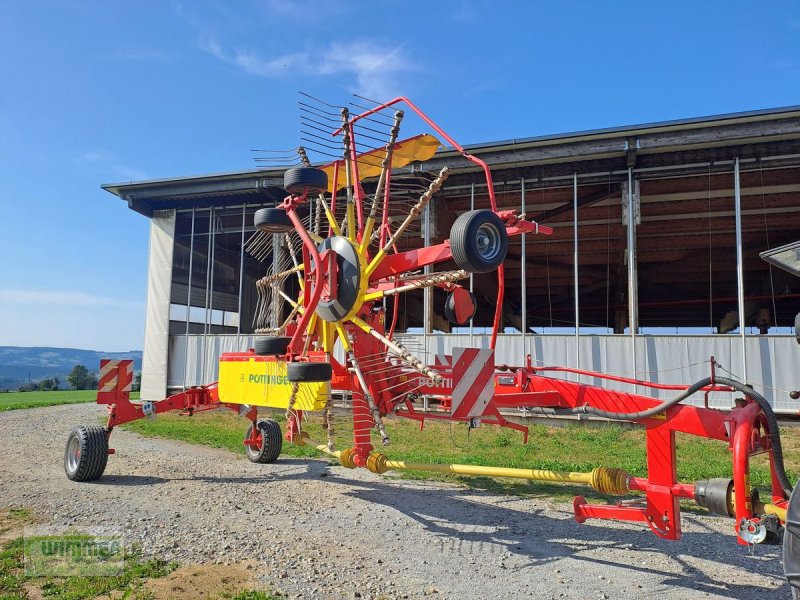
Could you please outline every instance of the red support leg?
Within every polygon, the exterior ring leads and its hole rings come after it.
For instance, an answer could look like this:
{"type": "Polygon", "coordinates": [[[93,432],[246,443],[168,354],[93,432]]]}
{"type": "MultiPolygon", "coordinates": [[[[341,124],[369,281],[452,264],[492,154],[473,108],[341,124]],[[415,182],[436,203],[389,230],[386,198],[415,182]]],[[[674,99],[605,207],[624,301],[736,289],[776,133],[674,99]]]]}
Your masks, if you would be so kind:
{"type": "Polygon", "coordinates": [[[674,431],[658,427],[646,430],[646,441],[648,472],[648,481],[646,493],[647,504],[646,513],[648,523],[652,531],[662,538],[674,540],[680,539],[681,535],[679,498],[673,494],[673,488],[677,482],[676,449],[674,431]]]}
{"type": "MultiPolygon", "coordinates": [[[[733,434],[732,449],[734,490],[733,490],[735,509],[735,528],[738,534],[742,519],[749,519],[753,517],[751,493],[749,482],[749,457],[751,453],[751,441],[753,437],[753,423],[751,418],[741,418],[747,415],[737,415],[738,418],[734,421],[735,429],[733,434]]],[[[737,542],[741,545],[748,545],[741,537],[737,535],[737,542]]]]}

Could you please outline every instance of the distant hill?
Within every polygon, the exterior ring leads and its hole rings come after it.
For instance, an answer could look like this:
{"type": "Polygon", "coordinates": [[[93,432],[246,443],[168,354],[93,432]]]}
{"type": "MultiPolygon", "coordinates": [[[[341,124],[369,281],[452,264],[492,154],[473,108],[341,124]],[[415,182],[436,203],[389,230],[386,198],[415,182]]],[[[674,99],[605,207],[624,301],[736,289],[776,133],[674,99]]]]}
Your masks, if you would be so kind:
{"type": "Polygon", "coordinates": [[[58,377],[65,386],[66,377],[75,365],[82,364],[91,372],[98,372],[100,358],[121,359],[134,359],[134,371],[141,371],[142,351],[118,352],[111,352],[66,348],[0,346],[0,389],[16,389],[30,380],[35,381],[50,377],[58,377]]]}

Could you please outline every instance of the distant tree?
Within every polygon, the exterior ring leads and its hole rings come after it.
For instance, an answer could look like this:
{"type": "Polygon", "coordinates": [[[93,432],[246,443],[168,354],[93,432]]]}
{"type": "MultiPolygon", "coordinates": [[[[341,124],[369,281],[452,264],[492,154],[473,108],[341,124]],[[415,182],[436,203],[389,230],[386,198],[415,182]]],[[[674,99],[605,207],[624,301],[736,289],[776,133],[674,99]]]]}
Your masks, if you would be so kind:
{"type": "Polygon", "coordinates": [[[38,386],[40,385],[36,382],[30,382],[19,386],[18,391],[20,392],[24,392],[35,391],[39,389],[38,386]]]}
{"type": "Polygon", "coordinates": [[[73,389],[81,390],[92,389],[96,389],[97,385],[97,378],[92,374],[88,370],[85,366],[80,364],[75,366],[67,376],[67,380],[73,389]]]}
{"type": "Polygon", "coordinates": [[[43,391],[52,391],[57,389],[58,385],[58,380],[53,378],[45,378],[40,381],[38,385],[38,390],[43,391]]]}
{"type": "Polygon", "coordinates": [[[131,390],[135,392],[136,391],[140,391],[141,387],[141,372],[138,372],[134,377],[131,390]]]}

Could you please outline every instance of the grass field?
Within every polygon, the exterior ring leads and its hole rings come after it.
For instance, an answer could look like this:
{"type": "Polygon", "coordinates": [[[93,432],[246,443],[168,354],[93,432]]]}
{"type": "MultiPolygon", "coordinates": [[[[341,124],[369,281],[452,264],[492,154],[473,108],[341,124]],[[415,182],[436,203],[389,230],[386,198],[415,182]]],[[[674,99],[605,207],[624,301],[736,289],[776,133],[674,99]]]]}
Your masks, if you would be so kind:
{"type": "MultiPolygon", "coordinates": [[[[24,550],[39,538],[24,538],[20,536],[23,527],[37,523],[38,519],[30,510],[20,507],[0,510],[0,560],[0,599],[25,598],[52,598],[64,600],[78,600],[98,597],[137,600],[155,600],[158,596],[148,587],[151,582],[164,578],[168,579],[180,573],[178,564],[154,558],[144,559],[136,548],[126,549],[121,573],[113,576],[33,576],[25,571],[24,550]]],[[[244,588],[235,592],[217,595],[209,589],[208,600],[278,600],[280,596],[264,591],[244,588]]],[[[66,537],[62,539],[76,539],[81,536],[74,534],[72,538],[66,537]]]]}
{"type": "MultiPolygon", "coordinates": [[[[93,402],[97,394],[97,390],[61,390],[57,391],[10,392],[0,394],[0,412],[11,410],[32,408],[66,404],[93,402]]],[[[131,399],[138,399],[138,392],[131,393],[131,399]]]]}
{"type": "MultiPolygon", "coordinates": [[[[522,434],[505,429],[487,426],[468,432],[463,424],[429,422],[421,432],[418,424],[404,419],[387,419],[387,426],[392,442],[383,452],[394,459],[419,462],[477,464],[524,468],[536,468],[570,471],[589,471],[599,465],[624,468],[633,475],[646,476],[646,460],[643,429],[615,425],[550,427],[538,424],[531,427],[528,445],[522,444],[522,434]]],[[[247,422],[232,414],[212,413],[190,417],[164,415],[155,420],[142,420],[125,426],[144,435],[164,437],[229,449],[243,454],[243,438],[247,422]]],[[[700,479],[731,476],[731,455],[726,445],[720,442],[678,434],[678,473],[680,482],[693,482],[700,479]]],[[[470,486],[517,494],[565,496],[579,493],[595,498],[605,497],[581,486],[562,486],[516,480],[464,477],[437,474],[404,472],[404,478],[445,479],[458,481],[470,486]]],[[[800,429],[789,427],[782,431],[786,467],[793,481],[800,472],[800,429]]],[[[765,456],[754,457],[751,466],[751,483],[757,486],[768,486],[769,470],[765,456]]],[[[335,423],[337,448],[352,446],[352,426],[346,416],[340,416],[335,423]]],[[[317,415],[303,427],[317,441],[324,443],[327,438],[317,415]]],[[[326,456],[311,448],[284,444],[284,454],[291,456],[326,456]]],[[[380,438],[373,438],[373,445],[380,450],[380,438]]]]}

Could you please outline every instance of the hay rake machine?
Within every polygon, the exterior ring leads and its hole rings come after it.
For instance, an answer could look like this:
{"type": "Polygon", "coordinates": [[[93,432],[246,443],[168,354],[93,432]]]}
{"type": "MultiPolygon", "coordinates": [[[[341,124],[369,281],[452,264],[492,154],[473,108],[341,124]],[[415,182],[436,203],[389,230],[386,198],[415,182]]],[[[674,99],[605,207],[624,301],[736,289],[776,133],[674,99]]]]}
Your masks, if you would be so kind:
{"type": "Polygon", "coordinates": [[[222,408],[233,410],[250,421],[244,440],[247,457],[258,464],[277,461],[284,442],[316,447],[349,468],[365,468],[377,474],[392,470],[417,470],[586,484],[605,494],[630,497],[612,504],[589,503],[581,496],[573,500],[575,520],[608,519],[641,522],[660,538],[676,540],[681,537],[680,500],[689,499],[717,514],[733,517],[738,544],[784,543],[785,574],[792,585],[800,585],[800,500],[785,472],[777,421],[769,404],[756,390],[732,378],[717,376],[712,359],[708,377],[688,386],[672,386],[561,367],[516,366],[496,365],[494,357],[504,295],[504,262],[511,236],[551,234],[552,230],[512,210],[499,210],[488,165],[470,154],[406,98],[399,98],[354,115],[301,105],[313,124],[337,119],[323,139],[344,153],[323,167],[312,167],[304,150],[298,152],[302,165],[286,170],[283,183],[288,195],[279,206],[257,210],[254,221],[257,230],[244,249],[268,264],[268,273],[259,282],[255,348],[220,356],[218,383],[192,388],[156,402],[130,403],[131,361],[102,361],[97,402],[109,406],[107,426],[81,426],[70,432],[65,453],[65,469],[70,480],[85,481],[100,478],[106,466],[110,436],[115,426],[170,410],[188,414],[222,408]],[[584,414],[639,423],[646,431],[647,477],[634,477],[622,469],[600,466],[586,473],[455,465],[422,464],[393,460],[372,446],[373,429],[386,447],[391,441],[383,418],[389,415],[417,420],[437,419],[508,427],[522,432],[527,443],[527,427],[504,418],[502,409],[521,407],[543,414],[584,414]],[[402,344],[395,335],[400,296],[411,291],[435,287],[447,291],[445,314],[454,324],[465,325],[476,311],[476,299],[461,283],[473,273],[497,274],[497,300],[489,348],[458,348],[432,362],[402,344]],[[445,242],[403,250],[403,243],[451,172],[446,167],[434,175],[402,168],[429,160],[443,139],[485,176],[489,206],[458,215],[445,242]],[[717,440],[731,448],[733,477],[683,483],[676,479],[676,431],[717,440]],[[336,449],[333,442],[332,391],[346,393],[352,400],[353,441],[351,447],[336,449]],[[555,370],[632,385],[631,389],[672,389],[676,397],[666,401],[547,375],[555,370]],[[750,457],[767,453],[771,469],[771,490],[763,500],[749,484],[750,457]],[[731,410],[725,411],[682,403],[691,394],[731,393],[731,410]],[[426,134],[398,140],[404,110],[411,110],[440,137],[426,134]],[[311,440],[302,428],[308,412],[322,412],[328,435],[326,443],[311,440]],[[258,406],[286,410],[286,432],[274,420],[258,418],[258,406]],[[424,397],[439,399],[444,410],[424,413],[419,406],[424,397]],[[360,138],[381,139],[379,147],[361,150],[360,138]],[[382,139],[374,137],[383,125],[382,139]]]}

